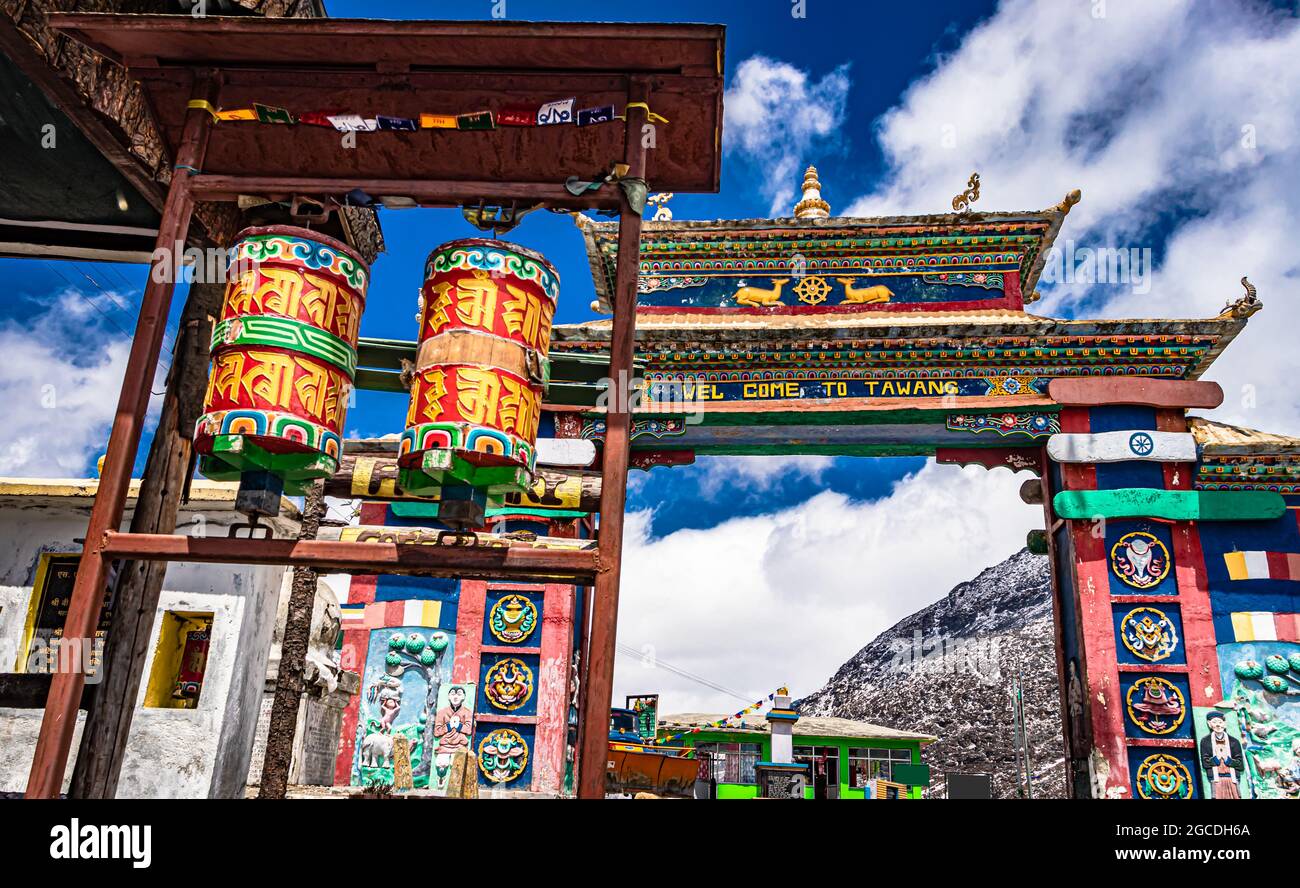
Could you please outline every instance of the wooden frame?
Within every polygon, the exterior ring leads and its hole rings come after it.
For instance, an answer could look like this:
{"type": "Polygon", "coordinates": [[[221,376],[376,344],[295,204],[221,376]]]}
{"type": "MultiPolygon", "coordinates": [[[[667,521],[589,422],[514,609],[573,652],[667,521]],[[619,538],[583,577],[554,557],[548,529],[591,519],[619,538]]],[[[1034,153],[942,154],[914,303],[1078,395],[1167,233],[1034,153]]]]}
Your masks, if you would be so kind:
{"type": "MultiPolygon", "coordinates": [[[[609,365],[610,379],[632,374],[640,215],[621,188],[612,185],[576,198],[558,182],[476,180],[474,163],[464,160],[469,176],[429,181],[327,176],[215,176],[202,172],[215,124],[206,107],[219,107],[225,75],[219,51],[255,56],[226,59],[230,69],[279,63],[280,75],[300,73],[298,91],[316,89],[323,107],[329,88],[318,75],[322,63],[312,48],[309,60],[284,59],[307,46],[302,33],[346,32],[378,54],[374,64],[352,69],[362,92],[418,75],[391,54],[412,53],[411,35],[443,37],[448,29],[490,48],[494,39],[519,39],[540,27],[548,32],[531,49],[533,66],[544,69],[547,52],[560,53],[579,69],[609,62],[564,35],[619,37],[620,69],[600,72],[618,82],[626,111],[621,143],[628,178],[645,178],[648,148],[642,137],[653,87],[672,90],[684,78],[712,88],[714,114],[721,118],[722,29],[717,26],[503,25],[499,23],[304,22],[252,19],[179,22],[175,16],[51,15],[52,27],[125,64],[148,88],[191,82],[179,132],[173,132],[174,167],[156,243],[163,255],[185,240],[196,201],[259,195],[346,193],[357,186],[413,197],[428,205],[449,206],[488,198],[525,199],[570,209],[618,208],[620,248],[609,365]],[[690,36],[715,45],[709,71],[685,62],[674,70],[672,43],[690,36]],[[135,57],[128,48],[143,40],[151,53],[164,54],[171,40],[172,59],[135,57]],[[263,40],[255,47],[230,35],[244,31],[263,40]]],[[[280,564],[369,572],[450,573],[508,581],[548,579],[595,587],[583,715],[601,728],[583,732],[579,761],[579,796],[603,797],[607,723],[612,687],[626,484],[630,450],[630,414],[619,404],[609,413],[602,464],[601,520],[597,551],[497,549],[482,553],[455,547],[394,546],[318,541],[250,540],[200,540],[172,535],[119,532],[173,291],[171,276],[152,273],[165,260],[156,254],[142,302],[66,624],[65,638],[89,638],[98,619],[109,564],[115,559],[280,564]]],[[[85,675],[59,672],[52,680],[26,792],[28,798],[57,797],[69,754],[85,675]]],[[[699,190],[716,190],[720,163],[716,130],[701,153],[684,152],[677,174],[706,167],[699,190]]],[[[679,107],[689,108],[706,92],[678,94],[679,107]]]]}

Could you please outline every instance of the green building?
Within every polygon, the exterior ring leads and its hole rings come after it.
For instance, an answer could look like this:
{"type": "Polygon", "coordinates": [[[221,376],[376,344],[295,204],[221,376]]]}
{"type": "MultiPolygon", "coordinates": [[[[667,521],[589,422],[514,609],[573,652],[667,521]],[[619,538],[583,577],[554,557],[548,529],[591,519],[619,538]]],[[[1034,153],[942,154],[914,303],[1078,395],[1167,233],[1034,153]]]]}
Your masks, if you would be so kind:
{"type": "MultiPolygon", "coordinates": [[[[794,760],[812,766],[807,798],[864,798],[864,788],[877,778],[892,780],[894,767],[899,764],[921,764],[921,747],[937,738],[928,735],[891,729],[865,722],[831,717],[800,717],[793,727],[794,760]]],[[[660,717],[658,733],[660,739],[697,728],[701,729],[676,740],[670,745],[686,745],[712,754],[712,771],[718,798],[755,798],[758,794],[755,765],[772,759],[771,737],[765,715],[757,713],[730,720],[726,727],[709,726],[723,717],[719,715],[688,713],[660,717]]],[[[921,798],[921,786],[910,790],[911,798],[921,798]]]]}

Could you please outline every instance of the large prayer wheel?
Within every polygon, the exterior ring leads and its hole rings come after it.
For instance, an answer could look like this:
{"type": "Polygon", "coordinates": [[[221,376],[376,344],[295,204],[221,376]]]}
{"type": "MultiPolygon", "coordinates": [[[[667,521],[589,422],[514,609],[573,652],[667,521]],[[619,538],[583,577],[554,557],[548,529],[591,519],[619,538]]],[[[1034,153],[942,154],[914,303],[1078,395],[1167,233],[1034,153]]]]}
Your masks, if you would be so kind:
{"type": "Polygon", "coordinates": [[[399,483],[408,493],[424,494],[443,489],[470,488],[481,494],[497,495],[522,489],[531,480],[536,461],[535,448],[542,398],[549,376],[548,350],[560,276],[541,255],[516,245],[489,239],[466,239],[445,243],[428,256],[421,296],[419,348],[410,391],[410,405],[399,451],[399,483]]]}
{"type": "Polygon", "coordinates": [[[288,492],[301,493],[307,481],[332,475],[337,469],[346,410],[356,370],[358,332],[369,276],[368,266],[349,246],[317,233],[290,226],[249,227],[237,236],[221,314],[212,336],[212,367],[203,413],[196,426],[195,448],[202,457],[201,469],[208,478],[233,481],[259,471],[279,479],[288,492]]]}

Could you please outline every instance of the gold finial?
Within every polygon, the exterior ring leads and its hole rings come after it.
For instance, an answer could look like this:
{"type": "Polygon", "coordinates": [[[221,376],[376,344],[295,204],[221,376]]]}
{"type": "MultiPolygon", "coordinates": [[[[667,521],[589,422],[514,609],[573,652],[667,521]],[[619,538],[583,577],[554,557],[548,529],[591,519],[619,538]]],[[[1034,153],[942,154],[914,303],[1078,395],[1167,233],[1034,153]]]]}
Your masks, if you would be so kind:
{"type": "Polygon", "coordinates": [[[968,211],[970,207],[980,197],[980,177],[978,172],[973,172],[969,178],[966,190],[954,197],[952,201],[952,207],[954,211],[959,213],[968,211]]]}
{"type": "Polygon", "coordinates": [[[672,199],[675,193],[670,192],[662,192],[650,196],[647,200],[649,204],[653,205],[657,208],[651,221],[669,221],[673,219],[673,214],[671,209],[667,205],[668,201],[672,199]]]}
{"type": "Polygon", "coordinates": [[[1065,196],[1065,197],[1054,209],[1063,214],[1067,214],[1073,206],[1080,202],[1081,198],[1081,189],[1074,189],[1065,196]]]}
{"type": "Polygon", "coordinates": [[[793,213],[795,218],[805,219],[828,218],[830,214],[830,206],[822,197],[820,191],[821,187],[815,166],[810,165],[805,172],[802,189],[802,199],[794,206],[793,213]]]}
{"type": "Polygon", "coordinates": [[[1228,303],[1221,312],[1219,318],[1230,318],[1246,319],[1262,309],[1262,301],[1258,298],[1256,288],[1249,282],[1247,278],[1243,277],[1240,282],[1247,292],[1235,302],[1228,303]]]}

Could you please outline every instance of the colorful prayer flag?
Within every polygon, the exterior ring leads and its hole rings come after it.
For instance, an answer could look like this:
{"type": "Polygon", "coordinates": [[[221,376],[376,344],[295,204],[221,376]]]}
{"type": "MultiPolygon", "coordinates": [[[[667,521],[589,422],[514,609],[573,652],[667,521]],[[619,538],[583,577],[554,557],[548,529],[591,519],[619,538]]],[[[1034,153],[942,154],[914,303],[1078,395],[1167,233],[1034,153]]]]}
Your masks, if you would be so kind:
{"type": "Polygon", "coordinates": [[[332,115],[327,118],[337,131],[344,132],[373,132],[379,127],[375,119],[367,119],[355,114],[343,114],[341,115],[332,115]]]}
{"type": "Polygon", "coordinates": [[[457,119],[456,115],[441,114],[432,114],[422,113],[420,116],[420,126],[425,129],[438,128],[453,129],[457,129],[457,119]]]}
{"type": "Polygon", "coordinates": [[[1233,612],[1230,617],[1236,642],[1259,641],[1284,641],[1295,642],[1300,641],[1300,614],[1264,612],[1233,612]]]}
{"type": "Polygon", "coordinates": [[[402,117],[397,117],[382,115],[377,115],[376,119],[379,130],[384,131],[395,131],[412,132],[417,131],[420,127],[419,122],[414,119],[402,117]]]}
{"type": "Polygon", "coordinates": [[[253,108],[242,108],[240,109],[223,109],[216,112],[217,119],[223,121],[250,121],[259,119],[257,113],[253,108]]]}
{"type": "Polygon", "coordinates": [[[496,118],[498,126],[537,126],[537,109],[531,106],[517,105],[509,105],[497,112],[496,118]]]}
{"type": "Polygon", "coordinates": [[[294,124],[295,120],[293,114],[286,109],[254,103],[254,111],[259,122],[273,124],[294,124]]]}
{"type": "Polygon", "coordinates": [[[492,112],[488,111],[477,112],[457,115],[456,121],[457,129],[469,131],[491,130],[495,128],[494,118],[492,112]]]}
{"type": "Polygon", "coordinates": [[[563,100],[558,100],[545,103],[537,110],[537,124],[541,126],[572,123],[574,119],[573,114],[573,107],[576,99],[571,98],[563,100]]]}
{"type": "Polygon", "coordinates": [[[592,108],[582,109],[577,112],[577,126],[581,127],[613,121],[617,113],[614,105],[607,105],[592,108]]]}

